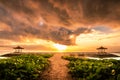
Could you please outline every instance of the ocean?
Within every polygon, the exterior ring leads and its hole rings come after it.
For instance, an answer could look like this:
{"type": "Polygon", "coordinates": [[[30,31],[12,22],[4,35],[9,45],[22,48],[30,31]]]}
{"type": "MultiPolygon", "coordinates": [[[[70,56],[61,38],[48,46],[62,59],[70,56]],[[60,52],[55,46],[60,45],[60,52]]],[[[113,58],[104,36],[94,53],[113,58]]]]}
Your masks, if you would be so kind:
{"type": "MultiPolygon", "coordinates": [[[[90,59],[101,59],[101,57],[96,56],[96,55],[100,55],[96,52],[50,52],[46,51],[48,52],[22,52],[25,53],[29,53],[42,54],[49,54],[47,53],[56,54],[63,54],[72,56],[83,57],[83,56],[90,59]]],[[[107,53],[107,54],[102,56],[102,58],[103,59],[115,59],[120,60],[120,52],[115,53],[111,52],[112,53],[107,53]],[[107,55],[107,56],[106,57],[106,55],[107,55]],[[109,55],[110,55],[110,56],[109,57],[109,55]]],[[[11,53],[15,52],[13,50],[9,51],[10,50],[0,50],[0,55],[2,55],[11,53]]]]}

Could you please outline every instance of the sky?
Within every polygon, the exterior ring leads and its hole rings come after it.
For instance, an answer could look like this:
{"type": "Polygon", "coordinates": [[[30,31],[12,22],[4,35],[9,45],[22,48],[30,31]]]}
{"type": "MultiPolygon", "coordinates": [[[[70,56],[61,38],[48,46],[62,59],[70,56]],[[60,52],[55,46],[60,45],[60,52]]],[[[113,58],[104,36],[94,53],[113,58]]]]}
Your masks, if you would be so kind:
{"type": "Polygon", "coordinates": [[[119,42],[120,38],[120,0],[0,0],[0,51],[4,51],[13,50],[12,48],[19,45],[25,48],[25,51],[78,51],[83,52],[96,51],[96,48],[103,46],[108,48],[108,51],[115,52],[119,52],[120,50],[120,46],[119,42]]]}

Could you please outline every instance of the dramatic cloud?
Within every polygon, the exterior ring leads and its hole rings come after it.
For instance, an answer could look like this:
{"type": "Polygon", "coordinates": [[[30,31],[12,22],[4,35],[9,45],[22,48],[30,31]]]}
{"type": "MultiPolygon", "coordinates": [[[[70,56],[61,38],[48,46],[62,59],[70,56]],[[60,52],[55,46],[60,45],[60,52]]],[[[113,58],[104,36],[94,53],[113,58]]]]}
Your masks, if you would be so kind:
{"type": "MultiPolygon", "coordinates": [[[[74,45],[75,43],[76,36],[77,36],[83,33],[87,33],[91,32],[91,28],[98,25],[106,25],[112,28],[117,27],[120,25],[120,1],[118,0],[0,0],[0,39],[7,39],[15,41],[22,41],[22,38],[27,37],[37,38],[47,40],[53,41],[53,42],[62,44],[67,45],[74,45]]],[[[99,29],[101,28],[96,28],[99,29]]]]}

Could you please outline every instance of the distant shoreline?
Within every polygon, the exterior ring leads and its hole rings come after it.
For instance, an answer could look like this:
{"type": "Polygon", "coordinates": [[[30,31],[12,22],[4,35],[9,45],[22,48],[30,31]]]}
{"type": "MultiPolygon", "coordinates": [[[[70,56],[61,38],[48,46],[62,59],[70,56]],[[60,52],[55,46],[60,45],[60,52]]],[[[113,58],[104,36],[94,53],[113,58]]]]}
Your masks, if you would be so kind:
{"type": "Polygon", "coordinates": [[[13,53],[7,53],[0,55],[4,57],[18,56],[24,54],[67,54],[71,56],[75,56],[86,57],[84,56],[89,57],[97,57],[101,58],[108,57],[120,57],[120,54],[118,53],[111,53],[99,54],[96,52],[27,52],[17,53],[11,52],[13,53]]]}

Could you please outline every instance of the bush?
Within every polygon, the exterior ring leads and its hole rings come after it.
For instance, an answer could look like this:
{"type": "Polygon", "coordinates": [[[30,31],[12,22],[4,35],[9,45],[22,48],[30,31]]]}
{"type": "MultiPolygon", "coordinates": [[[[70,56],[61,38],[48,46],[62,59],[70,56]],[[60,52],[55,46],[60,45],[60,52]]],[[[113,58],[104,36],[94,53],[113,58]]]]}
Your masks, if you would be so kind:
{"type": "Polygon", "coordinates": [[[49,63],[46,57],[43,56],[45,55],[22,55],[18,56],[12,57],[8,59],[0,60],[0,80],[18,80],[16,79],[23,80],[34,80],[38,78],[42,73],[49,65],[49,63]]]}
{"type": "Polygon", "coordinates": [[[53,56],[53,54],[41,54],[41,56],[45,58],[49,58],[53,56]]]}
{"type": "Polygon", "coordinates": [[[77,60],[78,58],[73,57],[75,56],[62,56],[62,58],[66,60],[73,61],[77,60]]]}
{"type": "Polygon", "coordinates": [[[118,60],[95,60],[87,59],[73,58],[72,56],[72,60],[70,56],[69,59],[67,56],[67,60],[70,60],[70,62],[68,66],[70,74],[78,80],[119,80],[120,78],[120,61],[118,60]]]}

